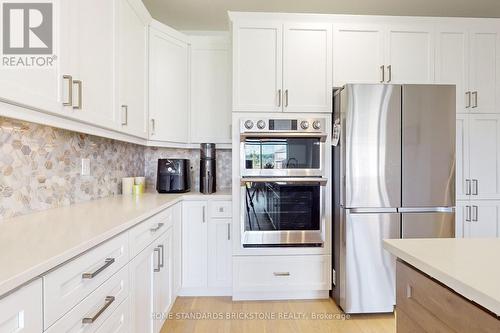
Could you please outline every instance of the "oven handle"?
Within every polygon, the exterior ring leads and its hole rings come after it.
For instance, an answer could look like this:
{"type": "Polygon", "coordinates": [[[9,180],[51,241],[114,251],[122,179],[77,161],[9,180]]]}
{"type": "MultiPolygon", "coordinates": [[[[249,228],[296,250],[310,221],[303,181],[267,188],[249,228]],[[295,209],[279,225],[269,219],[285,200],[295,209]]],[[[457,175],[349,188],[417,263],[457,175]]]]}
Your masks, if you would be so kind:
{"type": "Polygon", "coordinates": [[[247,138],[319,138],[322,143],[326,142],[327,134],[323,133],[305,133],[283,132],[254,132],[250,133],[240,133],[240,141],[243,141],[247,138]]]}
{"type": "Polygon", "coordinates": [[[327,179],[323,178],[310,178],[306,177],[298,178],[286,177],[288,178],[274,177],[253,177],[249,178],[240,178],[240,185],[244,187],[247,183],[256,182],[280,182],[292,184],[317,184],[321,186],[326,186],[328,181],[327,179]]]}

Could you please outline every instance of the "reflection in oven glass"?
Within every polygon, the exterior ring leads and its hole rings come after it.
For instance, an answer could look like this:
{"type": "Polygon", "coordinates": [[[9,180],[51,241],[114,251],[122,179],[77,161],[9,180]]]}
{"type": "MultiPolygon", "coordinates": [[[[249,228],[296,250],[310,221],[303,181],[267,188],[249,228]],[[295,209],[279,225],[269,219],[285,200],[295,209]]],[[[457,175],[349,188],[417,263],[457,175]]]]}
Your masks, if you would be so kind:
{"type": "Polygon", "coordinates": [[[250,182],[246,183],[245,194],[245,231],[265,231],[320,230],[320,185],[304,185],[275,182],[250,182]]]}
{"type": "Polygon", "coordinates": [[[264,139],[266,138],[252,139],[245,139],[245,157],[246,169],[317,169],[320,165],[320,138],[301,138],[297,139],[289,138],[274,138],[264,139]]]}

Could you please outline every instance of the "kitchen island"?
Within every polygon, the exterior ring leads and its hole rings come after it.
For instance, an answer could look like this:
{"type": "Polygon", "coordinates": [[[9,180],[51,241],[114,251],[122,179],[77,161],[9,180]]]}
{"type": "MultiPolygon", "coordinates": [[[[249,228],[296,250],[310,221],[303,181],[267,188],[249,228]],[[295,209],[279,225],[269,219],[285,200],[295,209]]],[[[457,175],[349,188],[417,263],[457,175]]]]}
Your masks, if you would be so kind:
{"type": "Polygon", "coordinates": [[[384,240],[384,248],[398,257],[397,266],[396,299],[397,333],[414,332],[500,332],[500,239],[397,239],[399,240],[384,240]]]}

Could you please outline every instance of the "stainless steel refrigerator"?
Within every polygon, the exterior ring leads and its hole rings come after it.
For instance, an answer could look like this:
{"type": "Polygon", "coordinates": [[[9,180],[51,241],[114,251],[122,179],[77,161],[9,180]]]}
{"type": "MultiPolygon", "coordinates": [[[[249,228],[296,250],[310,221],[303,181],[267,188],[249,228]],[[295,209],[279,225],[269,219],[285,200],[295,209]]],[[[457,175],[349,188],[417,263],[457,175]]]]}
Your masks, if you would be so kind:
{"type": "Polygon", "coordinates": [[[455,86],[443,85],[410,85],[350,84],[336,91],[334,99],[334,131],[333,136],[334,172],[334,256],[335,284],[332,296],[346,313],[365,313],[392,312],[395,304],[395,258],[383,249],[383,239],[394,238],[421,238],[454,237],[455,231],[454,207],[455,203],[455,86]]]}

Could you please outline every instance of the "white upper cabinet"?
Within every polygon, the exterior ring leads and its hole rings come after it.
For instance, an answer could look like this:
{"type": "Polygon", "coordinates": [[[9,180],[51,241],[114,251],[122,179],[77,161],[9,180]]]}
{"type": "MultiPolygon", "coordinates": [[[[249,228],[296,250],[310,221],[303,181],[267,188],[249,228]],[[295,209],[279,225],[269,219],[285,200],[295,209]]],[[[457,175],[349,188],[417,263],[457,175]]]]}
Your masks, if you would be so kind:
{"type": "Polygon", "coordinates": [[[217,143],[231,143],[231,72],[230,43],[227,36],[194,36],[190,38],[191,42],[191,104],[190,123],[191,143],[202,143],[206,142],[217,143]]]}
{"type": "Polygon", "coordinates": [[[284,111],[291,112],[331,112],[332,108],[332,24],[297,24],[292,23],[284,25],[283,40],[283,88],[284,92],[283,99],[284,111]]]}
{"type": "Polygon", "coordinates": [[[471,112],[478,113],[496,113],[500,112],[500,78],[500,28],[495,31],[472,31],[470,34],[470,75],[471,107],[471,112]]]}
{"type": "MultiPolygon", "coordinates": [[[[69,19],[68,17],[70,8],[65,1],[53,1],[53,33],[51,37],[53,50],[51,54],[45,54],[41,56],[42,60],[46,60],[51,62],[52,66],[14,66],[18,59],[23,59],[25,55],[12,55],[6,54],[4,49],[4,55],[9,61],[9,66],[4,63],[0,64],[0,101],[21,105],[55,114],[64,114],[62,102],[67,102],[67,95],[63,97],[63,86],[67,88],[68,82],[63,79],[62,67],[64,60],[68,58],[68,44],[70,36],[70,29],[61,29],[61,27],[66,25],[69,19]]],[[[15,40],[10,40],[11,47],[31,47],[31,45],[17,44],[15,40]]],[[[18,38],[24,38],[24,35],[18,35],[18,38]]],[[[28,53],[28,57],[33,56],[28,53]]],[[[46,45],[49,46],[48,40],[46,45]]]]}
{"type": "Polygon", "coordinates": [[[469,57],[469,46],[468,35],[466,31],[454,26],[441,26],[436,36],[436,50],[435,71],[436,83],[445,84],[456,84],[456,105],[458,113],[465,112],[468,101],[468,94],[467,94],[469,83],[469,73],[468,69],[469,57]]]}
{"type": "Polygon", "coordinates": [[[183,143],[188,142],[189,96],[189,44],[183,40],[184,36],[172,29],[154,20],[150,28],[150,47],[149,52],[150,56],[149,69],[149,96],[150,140],[183,143]]]}
{"type": "Polygon", "coordinates": [[[395,83],[434,83],[434,38],[432,25],[421,24],[417,26],[406,25],[404,26],[389,26],[387,31],[386,56],[387,75],[386,82],[395,83]]]}
{"type": "Polygon", "coordinates": [[[118,24],[119,28],[118,41],[118,102],[116,107],[119,112],[119,122],[120,130],[129,134],[144,138],[148,137],[147,124],[148,115],[147,110],[147,50],[148,22],[148,14],[141,1],[135,0],[120,0],[118,8],[118,24]]]}
{"type": "Polygon", "coordinates": [[[278,112],[282,110],[282,23],[268,22],[264,24],[247,24],[239,23],[233,26],[233,111],[278,112]]]}
{"type": "Polygon", "coordinates": [[[342,86],[348,83],[376,83],[385,81],[384,48],[384,31],[383,26],[377,25],[366,25],[360,24],[354,25],[338,24],[334,24],[333,29],[333,86],[338,87],[342,86]]]}
{"type": "Polygon", "coordinates": [[[61,32],[67,28],[71,31],[69,59],[63,69],[63,73],[71,75],[73,79],[72,96],[72,117],[87,123],[113,129],[116,128],[115,87],[115,55],[116,29],[115,25],[117,0],[110,1],[92,0],[71,0],[63,1],[70,9],[68,26],[61,28],[61,32]]]}

